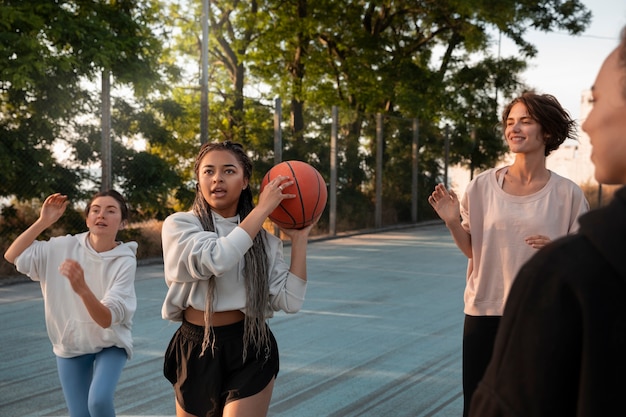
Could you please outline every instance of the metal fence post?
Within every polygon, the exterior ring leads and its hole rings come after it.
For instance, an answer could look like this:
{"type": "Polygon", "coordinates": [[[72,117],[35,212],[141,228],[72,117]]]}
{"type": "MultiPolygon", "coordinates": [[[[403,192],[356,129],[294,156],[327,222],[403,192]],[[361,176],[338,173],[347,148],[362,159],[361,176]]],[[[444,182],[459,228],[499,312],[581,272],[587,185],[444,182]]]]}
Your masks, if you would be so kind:
{"type": "Polygon", "coordinates": [[[381,113],[377,113],[376,118],[376,166],[375,175],[376,179],[375,194],[375,227],[378,228],[382,227],[382,177],[383,173],[382,169],[383,161],[383,118],[381,113]]]}
{"type": "Polygon", "coordinates": [[[330,146],[330,173],[329,196],[329,234],[333,236],[336,235],[336,225],[337,203],[337,152],[338,130],[338,107],[333,105],[332,110],[331,139],[330,146]]]}
{"type": "Polygon", "coordinates": [[[412,173],[411,216],[412,222],[416,223],[418,219],[418,181],[419,159],[419,122],[417,118],[414,118],[412,124],[412,163],[412,173]]]}

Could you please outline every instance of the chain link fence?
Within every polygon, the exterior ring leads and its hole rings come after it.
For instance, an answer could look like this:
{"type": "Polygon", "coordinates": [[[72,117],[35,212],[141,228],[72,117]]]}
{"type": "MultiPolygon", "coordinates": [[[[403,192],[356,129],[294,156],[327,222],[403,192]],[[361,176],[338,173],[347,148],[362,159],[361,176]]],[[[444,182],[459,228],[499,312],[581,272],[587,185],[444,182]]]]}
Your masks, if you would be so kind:
{"type": "MultiPolygon", "coordinates": [[[[360,144],[358,165],[359,173],[344,171],[342,167],[347,164],[342,155],[344,147],[336,125],[324,136],[316,138],[328,159],[307,161],[321,172],[327,183],[329,193],[327,207],[312,233],[312,237],[342,234],[358,231],[411,225],[417,222],[436,218],[425,198],[437,181],[441,181],[440,166],[430,161],[419,161],[419,139],[415,120],[374,116],[358,140],[360,144]],[[356,187],[350,182],[355,178],[359,180],[356,187]]],[[[132,240],[139,242],[138,261],[162,257],[160,233],[162,221],[171,212],[189,209],[194,195],[194,183],[192,179],[160,190],[154,183],[173,183],[162,178],[173,173],[170,167],[156,156],[143,152],[129,151],[127,147],[114,141],[111,146],[110,165],[113,172],[140,172],[131,178],[118,175],[112,176],[112,188],[122,192],[129,200],[132,215],[130,224],[118,234],[118,239],[125,241],[132,240]]],[[[52,227],[41,234],[40,239],[47,239],[53,236],[78,233],[86,230],[84,210],[90,197],[100,189],[102,166],[97,163],[89,166],[64,165],[71,174],[69,178],[82,178],[63,217],[52,227]]],[[[6,195],[0,199],[0,249],[3,253],[11,242],[37,219],[45,195],[20,199],[15,195],[6,195]]],[[[253,195],[257,196],[262,177],[271,166],[280,161],[273,158],[263,158],[258,155],[276,155],[276,149],[255,149],[246,146],[256,165],[252,180],[253,195]]],[[[0,263],[0,277],[16,275],[14,267],[3,259],[0,263]]],[[[33,163],[30,152],[14,152],[14,159],[24,158],[20,163],[33,163]]],[[[32,182],[24,182],[22,195],[33,195],[28,188],[33,186],[32,182]]],[[[276,230],[268,220],[266,227],[276,234],[276,230]]],[[[193,166],[192,157],[182,165],[193,166]]],[[[81,151],[65,148],[65,153],[81,151]]],[[[273,146],[284,146],[279,140],[273,146]]]]}

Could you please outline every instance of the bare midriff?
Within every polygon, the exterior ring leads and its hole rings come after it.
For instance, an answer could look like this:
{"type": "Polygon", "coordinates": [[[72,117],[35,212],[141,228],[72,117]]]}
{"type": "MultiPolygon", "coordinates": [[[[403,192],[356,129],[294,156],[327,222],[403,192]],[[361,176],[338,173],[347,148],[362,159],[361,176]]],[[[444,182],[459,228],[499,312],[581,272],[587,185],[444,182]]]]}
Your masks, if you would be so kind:
{"type": "MultiPolygon", "coordinates": [[[[211,325],[215,327],[229,325],[243,320],[245,316],[243,312],[239,310],[229,310],[231,311],[215,312],[213,313],[211,319],[211,325]]],[[[204,311],[195,309],[189,306],[184,312],[184,317],[186,321],[192,324],[200,326],[204,326],[204,311]]]]}

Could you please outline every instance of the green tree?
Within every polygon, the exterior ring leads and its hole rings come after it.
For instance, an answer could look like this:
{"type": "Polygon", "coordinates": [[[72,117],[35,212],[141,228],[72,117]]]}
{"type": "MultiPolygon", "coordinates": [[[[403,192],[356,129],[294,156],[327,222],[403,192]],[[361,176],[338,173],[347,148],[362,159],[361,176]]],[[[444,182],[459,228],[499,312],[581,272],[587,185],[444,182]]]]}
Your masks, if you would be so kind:
{"type": "Polygon", "coordinates": [[[160,11],[159,3],[155,0],[81,1],[30,2],[5,0],[0,10],[0,53],[9,58],[0,62],[0,135],[2,139],[2,156],[0,160],[0,195],[7,196],[13,195],[20,199],[44,196],[54,191],[60,191],[75,197],[80,194],[80,179],[93,177],[85,167],[70,166],[57,160],[54,154],[54,146],[72,146],[74,141],[79,140],[74,159],[80,160],[85,137],[81,137],[99,117],[100,101],[94,84],[103,70],[109,70],[118,85],[130,86],[137,95],[147,94],[164,75],[160,60],[162,56],[161,40],[155,33],[160,11]]]}
{"type": "MultiPolygon", "coordinates": [[[[451,161],[469,165],[472,170],[480,170],[492,164],[504,151],[497,127],[499,101],[525,89],[519,78],[527,60],[536,54],[535,46],[525,40],[526,31],[531,28],[547,31],[564,30],[573,34],[581,33],[589,22],[590,14],[579,0],[563,2],[559,0],[491,0],[395,1],[365,2],[346,0],[296,0],[219,1],[211,2],[210,38],[212,95],[210,117],[214,131],[224,138],[237,137],[254,150],[257,162],[264,166],[271,158],[271,111],[261,103],[270,103],[275,96],[286,98],[290,113],[284,117],[290,128],[285,137],[284,157],[324,163],[328,158],[329,119],[331,106],[340,107],[339,191],[346,210],[363,207],[364,212],[371,212],[375,123],[376,113],[386,114],[385,171],[407,183],[410,165],[408,158],[412,135],[407,123],[390,121],[420,119],[420,183],[429,188],[440,178],[443,150],[443,126],[451,125],[451,161]],[[497,58],[490,55],[489,47],[499,35],[513,39],[521,53],[514,58],[497,58]],[[245,98],[244,92],[257,85],[269,86],[257,101],[245,98]]],[[[181,50],[199,62],[199,0],[187,5],[194,13],[181,13],[181,50]]],[[[385,183],[393,196],[406,203],[410,190],[385,183]]]]}
{"type": "MultiPolygon", "coordinates": [[[[324,171],[328,155],[330,108],[340,107],[339,179],[340,211],[361,207],[370,214],[373,191],[376,113],[385,114],[385,193],[391,205],[407,205],[411,135],[408,120],[420,119],[420,183],[428,187],[440,176],[444,125],[451,125],[451,159],[477,170],[490,165],[502,152],[502,142],[496,129],[498,98],[508,97],[524,88],[517,77],[537,50],[524,39],[528,28],[581,32],[591,17],[579,0],[510,1],[468,0],[370,2],[326,0],[250,1],[211,1],[210,26],[210,124],[213,139],[236,139],[249,148],[260,177],[272,162],[272,99],[285,96],[290,104],[284,157],[308,160],[324,171]],[[495,58],[486,51],[498,33],[515,41],[521,52],[517,58],[495,58]],[[256,86],[270,86],[253,99],[243,93],[256,86]]],[[[56,189],[78,194],[77,183],[83,179],[97,183],[99,177],[90,169],[99,158],[98,95],[90,87],[104,69],[112,72],[118,90],[113,113],[116,182],[129,194],[138,210],[150,216],[164,216],[168,211],[188,205],[194,186],[190,167],[199,144],[200,2],[171,1],[161,6],[155,1],[84,2],[75,0],[31,5],[6,0],[0,10],[0,47],[9,59],[0,65],[1,195],[41,196],[56,189]],[[70,161],[60,165],[51,151],[60,138],[74,148],[70,161]],[[173,82],[173,63],[189,63],[181,82],[173,82]],[[20,182],[26,180],[34,185],[30,192],[20,191],[20,182]],[[130,86],[136,94],[131,99],[118,87],[130,86]],[[131,149],[136,140],[145,141],[145,151],[131,149]]]]}
{"type": "MultiPolygon", "coordinates": [[[[396,1],[392,2],[322,1],[310,2],[300,1],[270,3],[277,31],[267,31],[258,43],[253,69],[258,69],[259,76],[283,94],[299,102],[292,109],[291,120],[302,120],[301,109],[306,106],[330,107],[337,104],[342,112],[341,159],[339,179],[340,192],[356,196],[374,176],[362,166],[370,166],[373,153],[374,114],[381,113],[393,118],[419,118],[422,135],[421,172],[431,176],[430,183],[437,180],[441,168],[434,170],[443,155],[443,125],[451,125],[451,153],[453,161],[469,165],[472,171],[490,166],[504,151],[503,143],[496,127],[498,100],[520,92],[524,87],[518,79],[526,61],[536,55],[536,48],[524,39],[529,27],[545,31],[562,30],[575,34],[582,32],[590,20],[590,14],[580,1],[561,2],[557,0],[523,1],[446,0],[435,2],[396,1]],[[514,40],[521,53],[517,58],[497,59],[489,54],[489,46],[499,34],[514,40]]],[[[404,156],[410,153],[410,135],[390,127],[386,142],[385,173],[395,173],[394,178],[407,178],[410,165],[404,156]]],[[[400,196],[405,200],[409,190],[405,190],[400,196]]],[[[385,190],[397,191],[390,183],[385,190]]]]}

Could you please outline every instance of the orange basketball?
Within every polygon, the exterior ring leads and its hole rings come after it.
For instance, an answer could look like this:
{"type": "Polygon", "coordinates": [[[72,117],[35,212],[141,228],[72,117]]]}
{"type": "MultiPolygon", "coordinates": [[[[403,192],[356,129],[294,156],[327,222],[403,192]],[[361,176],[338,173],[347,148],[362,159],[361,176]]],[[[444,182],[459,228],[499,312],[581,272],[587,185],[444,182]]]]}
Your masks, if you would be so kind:
{"type": "Polygon", "coordinates": [[[280,175],[288,176],[295,184],[284,188],[283,192],[289,194],[296,194],[295,198],[281,200],[281,204],[269,215],[270,219],[280,227],[286,229],[300,229],[309,225],[324,211],[327,200],[327,191],[325,181],[319,172],[309,164],[302,161],[293,160],[279,163],[270,169],[261,180],[261,192],[269,181],[280,175]]]}

